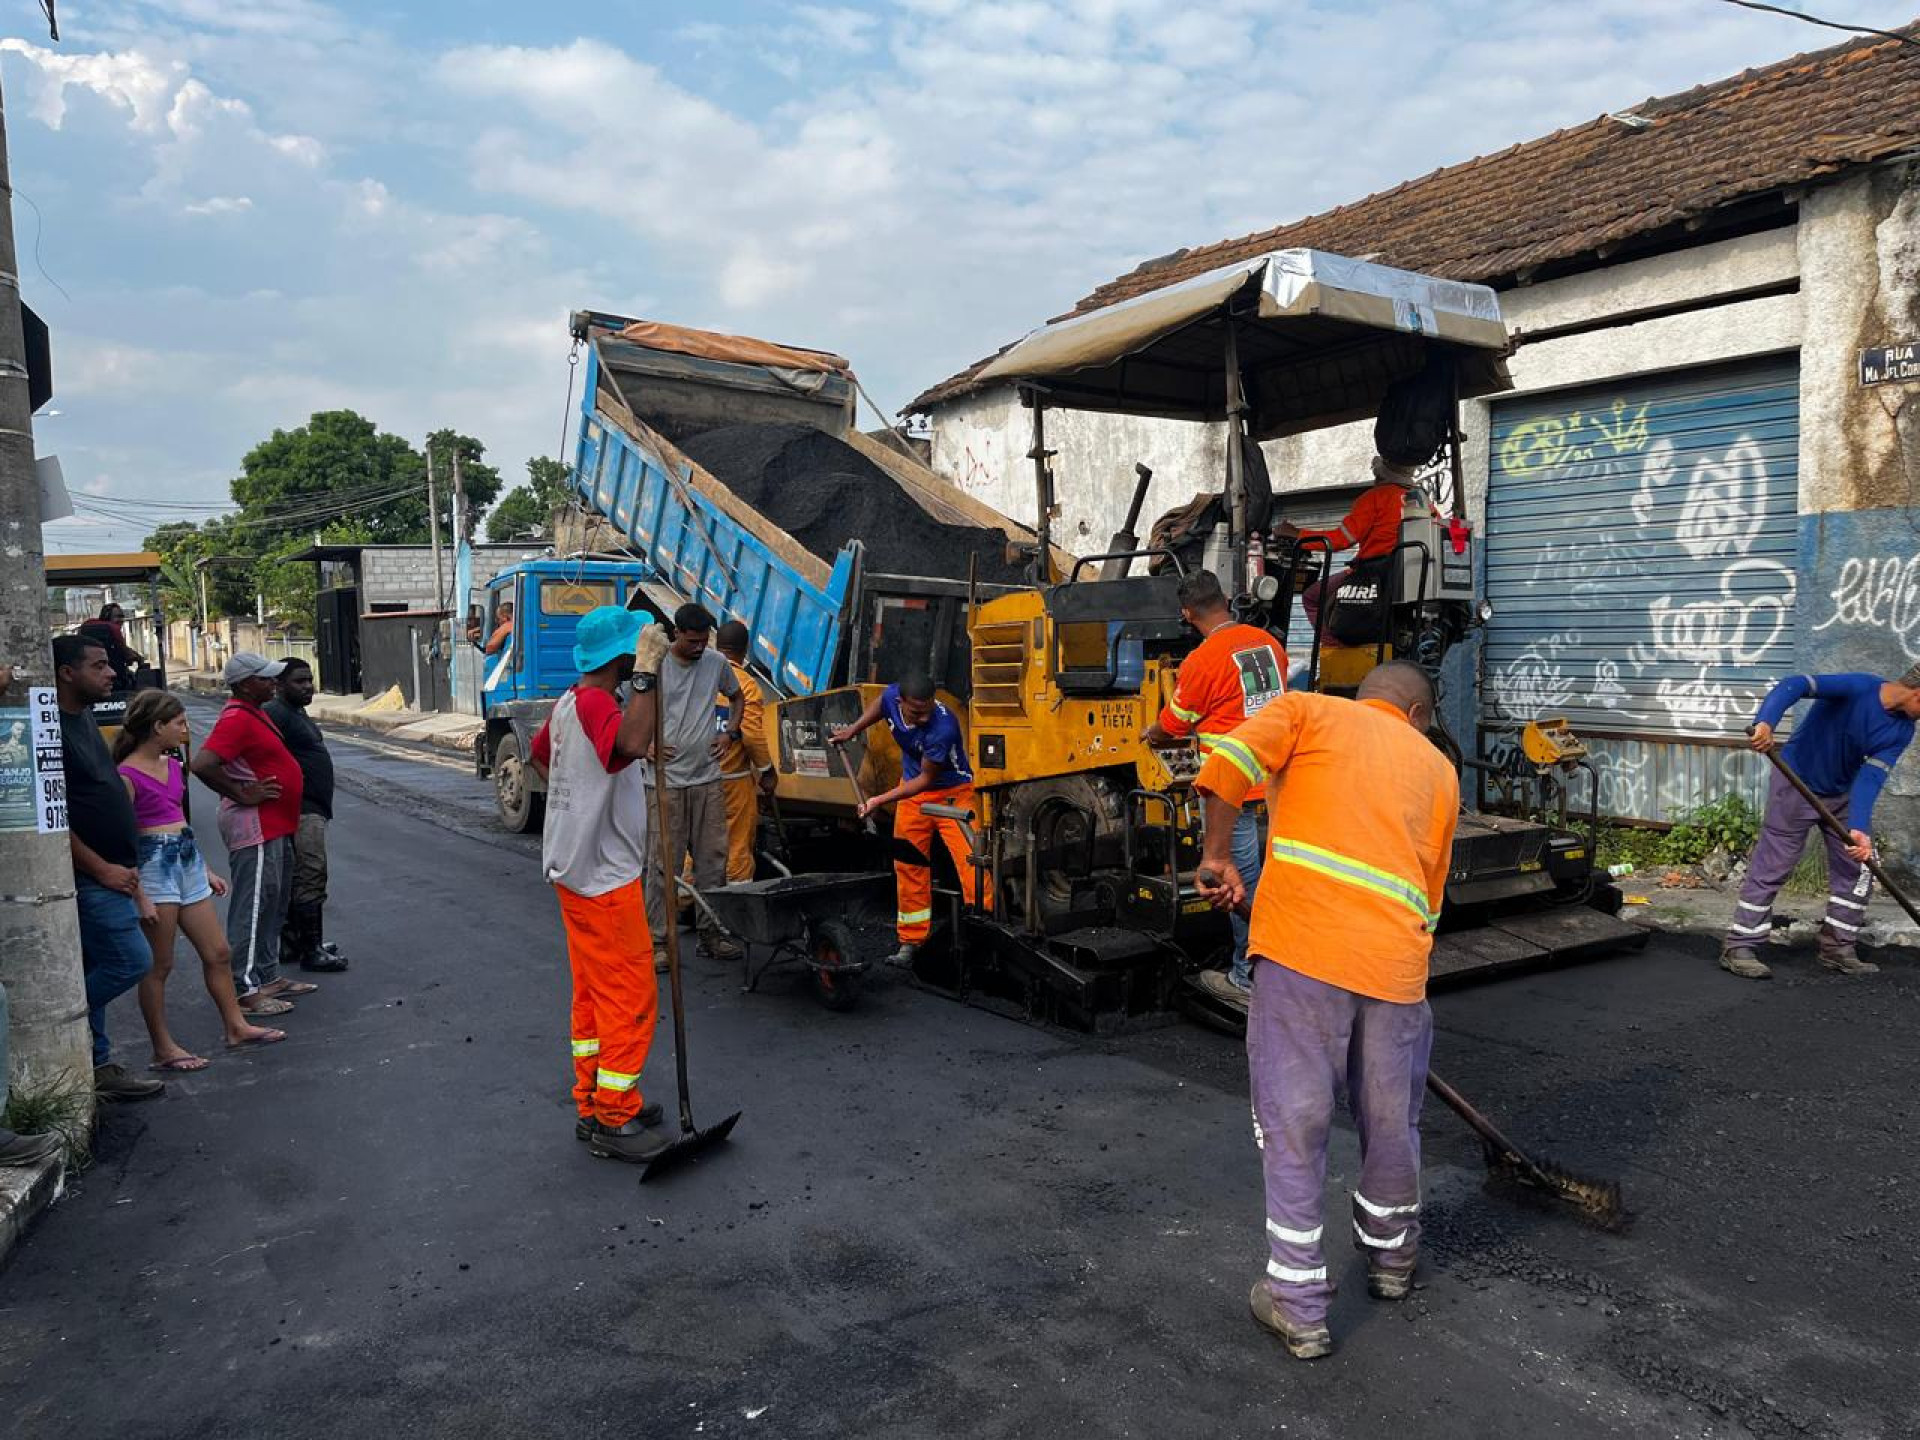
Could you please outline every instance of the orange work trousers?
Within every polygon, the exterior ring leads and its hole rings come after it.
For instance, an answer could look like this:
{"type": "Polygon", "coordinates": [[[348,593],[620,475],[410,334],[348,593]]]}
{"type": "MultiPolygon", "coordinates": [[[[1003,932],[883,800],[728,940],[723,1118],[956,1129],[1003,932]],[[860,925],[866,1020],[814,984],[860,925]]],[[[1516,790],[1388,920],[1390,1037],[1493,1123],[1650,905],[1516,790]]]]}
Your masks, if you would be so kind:
{"type": "Polygon", "coordinates": [[[612,891],[591,898],[556,885],[565,930],[573,984],[571,1023],[575,1105],[579,1115],[615,1128],[634,1118],[644,1101],[639,1082],[649,1051],[657,1019],[658,996],[642,881],[637,879],[612,891]]]}
{"type": "Polygon", "coordinates": [[[726,878],[729,884],[753,880],[756,867],[754,850],[759,812],[758,800],[759,787],[755,776],[724,779],[722,783],[726,816],[728,847],[726,878]]]}
{"type": "Polygon", "coordinates": [[[973,809],[975,792],[969,783],[940,790],[927,790],[896,803],[893,822],[897,900],[897,937],[902,944],[919,944],[928,938],[932,917],[931,847],[936,835],[943,841],[957,868],[962,894],[969,905],[978,903],[978,882],[964,831],[954,820],[925,815],[923,807],[930,803],[973,809]]]}

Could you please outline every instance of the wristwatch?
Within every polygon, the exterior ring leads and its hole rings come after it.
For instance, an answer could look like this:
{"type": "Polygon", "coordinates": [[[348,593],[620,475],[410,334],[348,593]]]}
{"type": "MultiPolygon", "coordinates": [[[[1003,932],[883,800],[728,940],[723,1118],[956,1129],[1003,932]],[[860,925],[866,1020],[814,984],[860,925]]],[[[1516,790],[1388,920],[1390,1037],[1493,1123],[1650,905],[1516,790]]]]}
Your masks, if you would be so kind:
{"type": "Polygon", "coordinates": [[[726,732],[728,739],[735,743],[741,743],[743,740],[743,730],[738,728],[733,728],[726,732]]]}

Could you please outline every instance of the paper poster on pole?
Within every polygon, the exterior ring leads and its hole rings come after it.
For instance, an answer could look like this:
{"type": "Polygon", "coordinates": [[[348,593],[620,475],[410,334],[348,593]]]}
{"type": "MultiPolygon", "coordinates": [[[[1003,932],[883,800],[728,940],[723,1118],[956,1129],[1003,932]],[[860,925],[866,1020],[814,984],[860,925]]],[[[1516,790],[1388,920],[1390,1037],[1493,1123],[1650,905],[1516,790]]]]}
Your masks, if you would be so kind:
{"type": "Polygon", "coordinates": [[[60,716],[56,690],[52,687],[34,687],[29,690],[30,731],[34,760],[36,795],[36,828],[42,834],[68,831],[67,798],[60,716]]]}

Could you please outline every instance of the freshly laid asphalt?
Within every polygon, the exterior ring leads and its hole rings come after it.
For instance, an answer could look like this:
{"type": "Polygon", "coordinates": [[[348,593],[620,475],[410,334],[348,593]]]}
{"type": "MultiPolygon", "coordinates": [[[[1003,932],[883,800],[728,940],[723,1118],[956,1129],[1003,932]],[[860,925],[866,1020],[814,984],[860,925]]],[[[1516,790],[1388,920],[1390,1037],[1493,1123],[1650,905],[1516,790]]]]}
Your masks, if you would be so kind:
{"type": "MultiPolygon", "coordinates": [[[[730,1144],[696,1166],[643,1189],[634,1168],[592,1159],[572,1138],[564,950],[533,842],[492,829],[486,790],[446,756],[331,731],[341,771],[329,927],[355,962],[285,1018],[286,1045],[227,1057],[188,953],[169,991],[178,1034],[216,1059],[156,1101],[111,1112],[94,1163],[0,1269],[0,1416],[15,1437],[664,1436],[1896,1436],[1920,1433],[1919,1242],[1920,954],[1885,950],[1881,976],[1850,981],[1818,971],[1810,952],[1780,951],[1774,983],[1740,983],[1714,969],[1710,940],[1657,936],[1645,953],[1438,997],[1435,1064],[1512,1133],[1574,1168],[1621,1178],[1636,1220],[1611,1236],[1484,1187],[1477,1140],[1429,1104],[1422,1288],[1401,1308],[1369,1301],[1343,1231],[1355,1146],[1340,1131],[1329,1181],[1329,1261],[1342,1272],[1332,1359],[1296,1364],[1246,1316],[1246,1291],[1264,1262],[1259,1176],[1238,1045],[1179,1022],[1106,1041],[1023,1025],[880,977],[851,1013],[827,1013],[790,974],[743,995],[734,970],[692,962],[690,1044],[697,1119],[745,1112],[730,1144]]],[[[142,1028],[130,996],[112,1017],[121,1059],[144,1063],[142,1028]]],[[[670,1031],[663,1025],[645,1085],[673,1111],[670,1031]]]]}

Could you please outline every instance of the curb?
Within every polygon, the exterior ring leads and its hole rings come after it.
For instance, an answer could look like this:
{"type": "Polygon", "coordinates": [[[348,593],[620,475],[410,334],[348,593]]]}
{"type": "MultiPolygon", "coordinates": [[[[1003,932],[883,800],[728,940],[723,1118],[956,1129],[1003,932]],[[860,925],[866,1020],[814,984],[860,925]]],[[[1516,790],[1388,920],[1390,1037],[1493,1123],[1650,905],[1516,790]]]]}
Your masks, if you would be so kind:
{"type": "Polygon", "coordinates": [[[22,1167],[0,1167],[0,1264],[24,1237],[32,1223],[61,1194],[63,1162],[57,1158],[22,1167]]]}
{"type": "MultiPolygon", "coordinates": [[[[442,713],[426,714],[410,710],[365,712],[358,708],[362,701],[347,703],[352,697],[317,695],[310,714],[317,723],[367,730],[471,757],[485,726],[479,719],[465,716],[456,717],[442,713]]],[[[191,674],[185,677],[186,688],[194,694],[222,696],[226,689],[212,676],[191,674]]]]}

